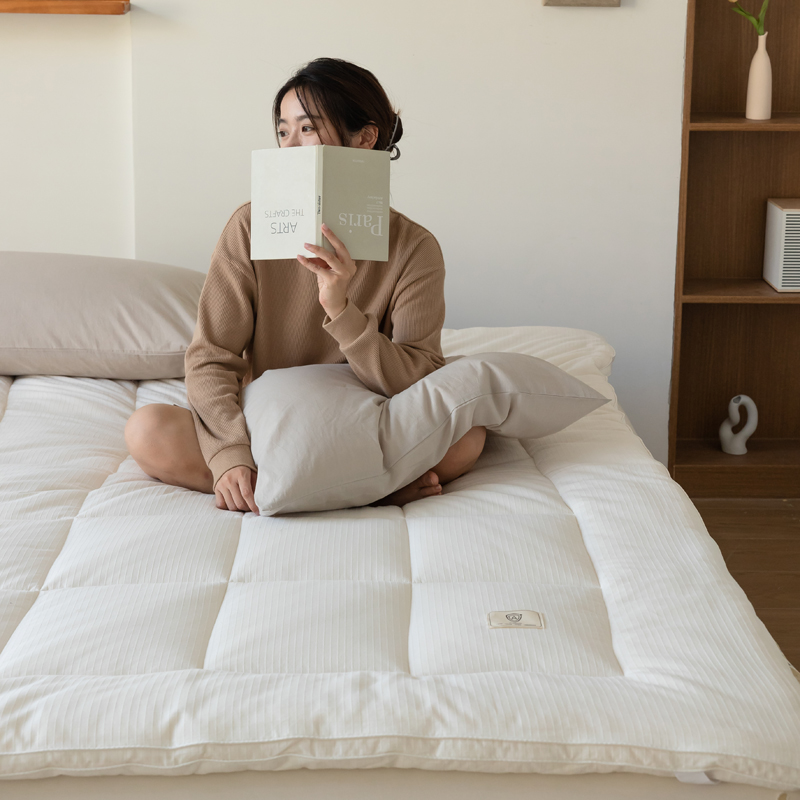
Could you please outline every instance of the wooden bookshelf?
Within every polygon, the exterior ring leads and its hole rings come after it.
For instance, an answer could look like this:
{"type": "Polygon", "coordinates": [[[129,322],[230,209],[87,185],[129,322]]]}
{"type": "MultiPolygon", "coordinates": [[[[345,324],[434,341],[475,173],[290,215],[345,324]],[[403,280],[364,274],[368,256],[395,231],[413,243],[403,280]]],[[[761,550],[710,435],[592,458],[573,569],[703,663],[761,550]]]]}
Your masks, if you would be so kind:
{"type": "Polygon", "coordinates": [[[107,15],[119,15],[127,13],[130,9],[130,3],[125,0],[0,0],[0,13],[68,14],[107,15]]]}
{"type": "Polygon", "coordinates": [[[771,4],[766,18],[767,46],[773,69],[773,116],[764,122],[744,119],[748,70],[758,40],[752,25],[719,0],[689,0],[688,11],[675,305],[675,324],[669,429],[669,467],[672,475],[692,497],[800,497],[800,293],[778,292],[762,279],[767,198],[800,198],[800,47],[800,3],[771,4]],[[725,455],[719,444],[718,428],[727,415],[729,399],[738,394],[751,395],[759,410],[759,424],[744,456],[725,455]]]}

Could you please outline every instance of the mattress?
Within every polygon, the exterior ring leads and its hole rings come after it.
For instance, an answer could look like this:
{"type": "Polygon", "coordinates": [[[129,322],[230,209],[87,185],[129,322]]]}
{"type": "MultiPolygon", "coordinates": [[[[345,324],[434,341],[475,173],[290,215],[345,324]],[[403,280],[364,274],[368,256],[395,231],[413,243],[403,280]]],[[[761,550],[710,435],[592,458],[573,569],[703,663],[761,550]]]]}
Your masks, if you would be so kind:
{"type": "Polygon", "coordinates": [[[489,436],[477,465],[437,496],[407,504],[266,517],[217,509],[214,496],[167,485],[146,476],[126,451],[123,426],[135,409],[153,402],[187,404],[183,380],[132,381],[40,375],[0,378],[0,779],[22,779],[58,776],[183,775],[254,770],[401,768],[560,775],[619,772],[747,784],[782,791],[800,788],[800,681],[734,580],[690,500],[635,434],[608,380],[614,351],[598,334],[566,328],[444,330],[444,355],[511,350],[546,358],[603,393],[613,401],[556,435],[532,441],[489,436]],[[489,627],[490,613],[536,612],[541,627],[489,627]]]}

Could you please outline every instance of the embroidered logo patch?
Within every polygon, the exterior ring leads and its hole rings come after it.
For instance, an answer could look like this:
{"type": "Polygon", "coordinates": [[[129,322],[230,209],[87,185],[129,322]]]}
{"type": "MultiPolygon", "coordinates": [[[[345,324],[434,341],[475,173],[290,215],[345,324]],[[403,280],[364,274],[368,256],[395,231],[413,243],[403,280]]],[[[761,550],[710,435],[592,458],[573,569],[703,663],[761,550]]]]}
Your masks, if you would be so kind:
{"type": "Polygon", "coordinates": [[[541,629],[545,627],[543,615],[539,612],[531,610],[519,610],[515,611],[497,611],[489,612],[488,617],[488,624],[490,628],[534,628],[541,629]]]}

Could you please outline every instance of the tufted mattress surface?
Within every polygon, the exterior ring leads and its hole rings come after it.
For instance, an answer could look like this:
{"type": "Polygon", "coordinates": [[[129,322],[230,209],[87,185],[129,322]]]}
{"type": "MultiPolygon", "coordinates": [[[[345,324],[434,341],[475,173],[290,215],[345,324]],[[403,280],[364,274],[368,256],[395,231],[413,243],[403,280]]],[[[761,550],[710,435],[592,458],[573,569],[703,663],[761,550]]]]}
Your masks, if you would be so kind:
{"type": "Polygon", "coordinates": [[[264,517],[216,509],[214,496],[164,484],[147,476],[127,453],[123,427],[135,409],[152,402],[187,404],[183,380],[133,381],[46,376],[0,377],[0,779],[63,775],[184,774],[257,769],[407,767],[464,771],[569,773],[627,771],[664,775],[703,771],[715,779],[785,790],[800,787],[800,682],[735,581],[690,501],[634,433],[607,380],[613,351],[598,335],[570,329],[521,328],[444,331],[444,355],[509,349],[548,358],[613,401],[556,435],[532,441],[490,436],[477,466],[434,497],[405,505],[264,517]],[[544,627],[490,628],[490,612],[538,611],[544,627]]]}

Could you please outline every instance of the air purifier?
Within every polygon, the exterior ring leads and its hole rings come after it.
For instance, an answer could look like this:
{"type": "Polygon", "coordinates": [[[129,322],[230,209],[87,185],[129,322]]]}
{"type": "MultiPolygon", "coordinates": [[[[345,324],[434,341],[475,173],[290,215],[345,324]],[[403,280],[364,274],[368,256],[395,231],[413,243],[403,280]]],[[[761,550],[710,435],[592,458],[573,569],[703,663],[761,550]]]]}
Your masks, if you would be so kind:
{"type": "Polygon", "coordinates": [[[773,199],[767,199],[767,214],[763,279],[779,292],[800,292],[800,199],[773,199]]]}

